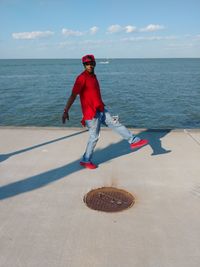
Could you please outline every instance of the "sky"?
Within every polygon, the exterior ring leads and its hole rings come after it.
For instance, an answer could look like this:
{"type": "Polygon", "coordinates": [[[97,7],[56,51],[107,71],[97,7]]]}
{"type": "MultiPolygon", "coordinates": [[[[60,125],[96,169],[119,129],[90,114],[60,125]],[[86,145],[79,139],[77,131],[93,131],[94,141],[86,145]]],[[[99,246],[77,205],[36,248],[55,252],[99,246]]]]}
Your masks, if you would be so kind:
{"type": "Polygon", "coordinates": [[[33,58],[79,58],[86,54],[93,54],[98,58],[200,58],[200,0],[107,0],[70,0],[0,0],[0,59],[33,58]]]}

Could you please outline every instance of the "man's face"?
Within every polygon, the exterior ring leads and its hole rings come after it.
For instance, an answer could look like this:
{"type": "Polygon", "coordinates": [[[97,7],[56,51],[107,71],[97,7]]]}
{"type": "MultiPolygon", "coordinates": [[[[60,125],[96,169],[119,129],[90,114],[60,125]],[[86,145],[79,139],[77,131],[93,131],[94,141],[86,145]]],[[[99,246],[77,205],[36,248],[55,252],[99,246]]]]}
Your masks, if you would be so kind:
{"type": "Polygon", "coordinates": [[[88,71],[90,73],[94,73],[94,70],[96,63],[93,61],[89,62],[88,62],[84,64],[86,71],[88,71]]]}

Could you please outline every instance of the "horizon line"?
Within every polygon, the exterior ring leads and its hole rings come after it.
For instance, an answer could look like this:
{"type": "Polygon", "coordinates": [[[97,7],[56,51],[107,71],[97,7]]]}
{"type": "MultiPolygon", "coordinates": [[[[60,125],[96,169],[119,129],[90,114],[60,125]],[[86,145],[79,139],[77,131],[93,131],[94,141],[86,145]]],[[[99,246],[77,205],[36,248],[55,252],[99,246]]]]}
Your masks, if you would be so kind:
{"type": "MultiPolygon", "coordinates": [[[[200,57],[96,57],[96,59],[104,59],[108,60],[117,59],[200,59],[200,57]]],[[[31,58],[0,58],[0,60],[49,60],[47,59],[54,60],[64,60],[68,59],[73,60],[81,60],[81,57],[65,58],[64,57],[60,58],[55,57],[49,58],[33,58],[29,57],[31,58]]]]}

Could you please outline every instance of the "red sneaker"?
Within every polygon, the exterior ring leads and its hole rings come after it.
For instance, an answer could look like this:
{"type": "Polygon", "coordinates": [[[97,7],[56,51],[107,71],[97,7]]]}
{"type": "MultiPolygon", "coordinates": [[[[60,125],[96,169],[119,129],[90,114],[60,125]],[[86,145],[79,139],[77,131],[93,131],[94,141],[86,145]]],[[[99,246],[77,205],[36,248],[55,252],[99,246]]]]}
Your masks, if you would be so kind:
{"type": "Polygon", "coordinates": [[[96,169],[97,167],[97,165],[96,165],[91,162],[80,162],[80,165],[86,168],[91,169],[96,169]]]}
{"type": "Polygon", "coordinates": [[[141,139],[140,141],[130,144],[130,148],[133,149],[139,148],[147,144],[148,144],[148,140],[144,139],[141,139]]]}

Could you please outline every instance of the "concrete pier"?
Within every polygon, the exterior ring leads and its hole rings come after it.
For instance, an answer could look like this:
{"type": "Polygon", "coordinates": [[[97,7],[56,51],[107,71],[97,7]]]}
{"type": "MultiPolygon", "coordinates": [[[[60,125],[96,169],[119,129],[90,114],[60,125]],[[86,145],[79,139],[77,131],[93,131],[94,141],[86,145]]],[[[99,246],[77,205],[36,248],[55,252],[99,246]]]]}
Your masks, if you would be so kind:
{"type": "Polygon", "coordinates": [[[88,132],[83,128],[64,128],[0,127],[0,260],[0,267],[200,267],[200,130],[166,130],[130,129],[136,134],[149,140],[149,145],[135,151],[131,151],[127,142],[115,133],[108,129],[102,129],[101,136],[96,148],[93,160],[98,164],[98,168],[94,170],[84,169],[78,164],[87,144],[88,132]],[[84,195],[92,189],[105,186],[111,186],[123,189],[133,194],[136,199],[134,206],[122,212],[110,213],[95,211],[88,208],[83,201],[84,195]]]}

